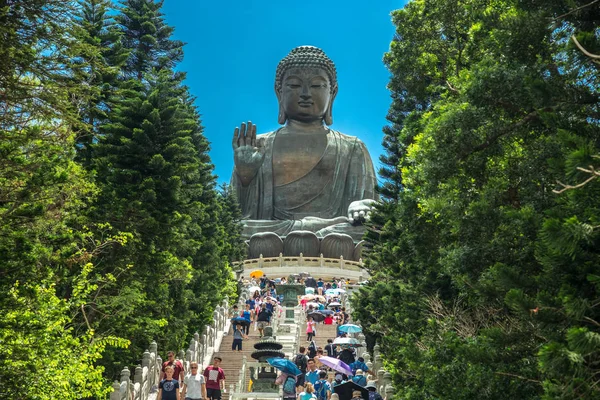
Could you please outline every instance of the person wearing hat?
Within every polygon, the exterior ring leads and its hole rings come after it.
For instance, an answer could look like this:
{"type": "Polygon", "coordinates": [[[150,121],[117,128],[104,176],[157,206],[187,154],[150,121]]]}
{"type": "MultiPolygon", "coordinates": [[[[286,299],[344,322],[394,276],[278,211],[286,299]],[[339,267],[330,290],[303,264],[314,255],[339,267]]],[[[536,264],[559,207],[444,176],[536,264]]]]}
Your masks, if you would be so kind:
{"type": "Polygon", "coordinates": [[[365,387],[369,392],[369,399],[367,400],[383,400],[382,396],[377,392],[377,388],[375,384],[375,381],[369,381],[365,387]]]}
{"type": "Polygon", "coordinates": [[[331,384],[333,393],[334,391],[335,393],[335,388],[340,385],[346,382],[347,380],[347,375],[339,373],[336,373],[334,377],[334,381],[331,384]]]}
{"type": "Polygon", "coordinates": [[[357,369],[355,374],[356,375],[352,377],[352,381],[357,384],[364,387],[367,383],[367,380],[362,369],[357,369]]]}
{"type": "Polygon", "coordinates": [[[352,400],[366,400],[368,399],[363,399],[361,391],[357,390],[354,390],[352,393],[352,400]]]}

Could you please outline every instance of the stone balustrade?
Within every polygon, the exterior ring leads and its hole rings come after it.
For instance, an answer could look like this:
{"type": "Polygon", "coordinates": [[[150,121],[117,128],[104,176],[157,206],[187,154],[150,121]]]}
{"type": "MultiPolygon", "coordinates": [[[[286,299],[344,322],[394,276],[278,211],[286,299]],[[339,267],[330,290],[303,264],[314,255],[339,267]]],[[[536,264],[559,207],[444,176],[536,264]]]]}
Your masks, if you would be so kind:
{"type": "MultiPolygon", "coordinates": [[[[115,381],[112,386],[113,390],[110,395],[110,400],[148,400],[157,389],[163,360],[158,354],[157,342],[152,342],[147,350],[143,353],[141,365],[137,365],[134,370],[134,377],[132,382],[130,369],[126,366],[121,372],[120,381],[115,381]]],[[[223,335],[228,326],[229,316],[228,300],[226,299],[213,311],[213,323],[205,326],[202,335],[195,333],[187,349],[179,351],[178,358],[184,364],[185,370],[189,370],[190,362],[198,362],[201,366],[205,360],[210,360],[218,345],[217,339],[223,335]]],[[[247,291],[240,296],[240,301],[245,302],[248,295],[247,291]]]]}
{"type": "Polygon", "coordinates": [[[327,258],[322,255],[315,257],[305,257],[302,253],[298,256],[284,256],[281,252],[278,257],[263,257],[261,254],[258,258],[252,259],[246,259],[238,265],[236,269],[240,275],[249,276],[252,271],[258,269],[262,270],[268,276],[287,276],[301,272],[305,273],[314,277],[321,277],[325,278],[335,276],[343,276],[353,281],[364,281],[370,276],[364,268],[362,260],[355,261],[347,260],[342,257],[336,258],[327,258]]]}

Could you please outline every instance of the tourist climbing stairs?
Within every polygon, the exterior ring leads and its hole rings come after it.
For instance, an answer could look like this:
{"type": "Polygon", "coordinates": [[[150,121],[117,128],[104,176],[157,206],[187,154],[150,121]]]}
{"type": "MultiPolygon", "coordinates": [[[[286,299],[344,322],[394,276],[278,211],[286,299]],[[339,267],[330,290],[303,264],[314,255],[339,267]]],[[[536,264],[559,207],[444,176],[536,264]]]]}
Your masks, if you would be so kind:
{"type": "MultiPolygon", "coordinates": [[[[222,368],[226,377],[226,393],[222,393],[222,400],[229,400],[231,391],[240,378],[245,356],[247,361],[253,361],[250,355],[255,350],[253,346],[260,340],[258,331],[255,331],[251,326],[248,338],[243,340],[242,351],[240,352],[232,350],[233,334],[232,328],[229,329],[228,335],[223,338],[219,351],[215,354],[222,358],[221,368],[222,368]]],[[[250,374],[246,366],[246,371],[244,381],[242,385],[244,391],[248,391],[248,387],[250,382],[250,374]]]]}

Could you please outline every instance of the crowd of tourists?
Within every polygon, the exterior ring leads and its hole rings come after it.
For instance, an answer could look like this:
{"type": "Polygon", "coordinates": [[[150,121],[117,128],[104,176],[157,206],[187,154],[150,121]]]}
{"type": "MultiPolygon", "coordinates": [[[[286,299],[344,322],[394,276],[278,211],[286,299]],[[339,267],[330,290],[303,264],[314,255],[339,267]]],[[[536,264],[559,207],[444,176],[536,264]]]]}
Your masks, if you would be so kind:
{"type": "MultiPolygon", "coordinates": [[[[351,317],[342,304],[341,298],[349,281],[334,278],[326,281],[308,276],[295,275],[272,279],[264,275],[257,279],[251,278],[239,282],[249,289],[251,294],[241,310],[237,305],[233,307],[231,315],[233,337],[232,350],[242,352],[243,341],[249,337],[251,331],[257,332],[260,339],[264,336],[266,327],[270,325],[274,316],[282,312],[281,304],[282,296],[276,292],[276,284],[296,283],[305,285],[305,294],[299,297],[299,303],[306,316],[306,326],[299,327],[306,332],[306,345],[299,346],[299,351],[292,360],[301,374],[282,371],[275,382],[283,387],[283,398],[287,400],[384,400],[376,390],[375,378],[362,357],[357,357],[356,348],[361,345],[352,335],[361,329],[351,323],[351,317]],[[319,347],[315,339],[320,324],[336,326],[335,337],[326,338],[327,344],[319,347]],[[345,329],[353,326],[353,330],[345,329]]],[[[158,400],[220,400],[225,387],[225,375],[220,367],[221,359],[215,356],[212,364],[200,374],[197,363],[191,363],[191,371],[186,373],[181,362],[175,359],[173,352],[169,352],[162,369],[158,400]]]]}

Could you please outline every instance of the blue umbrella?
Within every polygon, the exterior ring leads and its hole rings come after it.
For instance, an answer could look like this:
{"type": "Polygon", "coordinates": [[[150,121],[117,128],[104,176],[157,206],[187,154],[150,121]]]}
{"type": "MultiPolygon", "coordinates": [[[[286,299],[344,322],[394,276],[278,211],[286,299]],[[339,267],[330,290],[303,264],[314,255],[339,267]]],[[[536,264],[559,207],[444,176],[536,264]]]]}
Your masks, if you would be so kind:
{"type": "Polygon", "coordinates": [[[362,332],[362,328],[360,326],[352,324],[344,324],[346,325],[341,325],[338,329],[340,330],[338,331],[349,333],[357,333],[362,332]]]}
{"type": "Polygon", "coordinates": [[[289,375],[296,376],[302,374],[301,370],[291,361],[287,359],[283,358],[274,357],[272,358],[267,358],[267,362],[272,366],[276,368],[289,375]]]}
{"type": "Polygon", "coordinates": [[[244,326],[249,326],[251,321],[242,317],[235,317],[231,319],[231,323],[235,325],[238,324],[244,326]]]}

